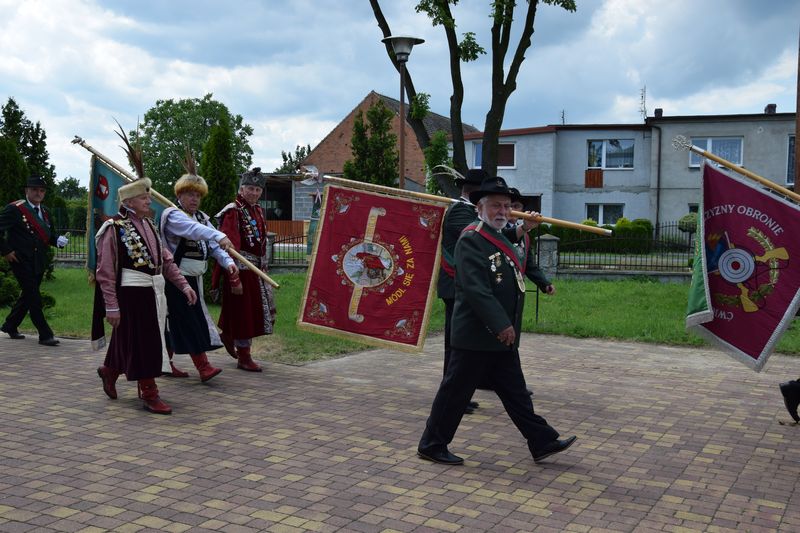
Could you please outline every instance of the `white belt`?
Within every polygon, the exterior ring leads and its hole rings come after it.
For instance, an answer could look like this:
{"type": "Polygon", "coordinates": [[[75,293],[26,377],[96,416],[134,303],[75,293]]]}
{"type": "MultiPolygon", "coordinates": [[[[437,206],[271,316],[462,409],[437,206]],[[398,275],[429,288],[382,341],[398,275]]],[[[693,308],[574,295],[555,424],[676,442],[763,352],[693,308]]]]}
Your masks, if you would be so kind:
{"type": "Polygon", "coordinates": [[[162,349],[162,372],[171,373],[171,369],[169,359],[164,340],[164,336],[167,314],[167,303],[164,291],[165,279],[162,274],[151,275],[135,270],[122,268],[121,286],[152,287],[155,293],[155,297],[158,321],[160,332],[159,338],[162,349]]]}
{"type": "Polygon", "coordinates": [[[180,269],[181,273],[185,276],[202,276],[206,272],[207,266],[207,261],[188,258],[181,258],[180,269]]]}

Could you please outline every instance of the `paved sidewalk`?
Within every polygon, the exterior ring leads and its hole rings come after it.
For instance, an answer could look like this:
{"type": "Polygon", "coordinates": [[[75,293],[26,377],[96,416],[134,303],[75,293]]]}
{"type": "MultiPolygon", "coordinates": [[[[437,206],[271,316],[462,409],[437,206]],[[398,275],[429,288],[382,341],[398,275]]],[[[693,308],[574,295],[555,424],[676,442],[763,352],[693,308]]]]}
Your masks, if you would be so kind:
{"type": "MultiPolygon", "coordinates": [[[[159,380],[162,396],[174,408],[173,416],[157,416],[143,411],[133,383],[118,382],[119,400],[106,398],[95,370],[102,357],[83,340],[64,340],[58,348],[41,347],[31,338],[18,342],[0,337],[0,531],[468,531],[800,531],[799,463],[796,443],[800,427],[778,424],[787,418],[776,384],[800,375],[800,358],[774,356],[760,375],[716,351],[533,335],[523,337],[523,366],[535,396],[535,406],[561,433],[580,437],[570,450],[539,466],[533,463],[525,444],[493,394],[478,392],[481,408],[463,421],[450,450],[468,459],[463,467],[445,467],[420,460],[414,454],[441,372],[442,337],[430,338],[421,357],[379,349],[302,367],[266,364],[263,375],[237,371],[233,360],[218,351],[211,359],[225,371],[206,385],[196,378],[159,380]]],[[[178,364],[188,370],[192,363],[178,355],[178,364]]]]}

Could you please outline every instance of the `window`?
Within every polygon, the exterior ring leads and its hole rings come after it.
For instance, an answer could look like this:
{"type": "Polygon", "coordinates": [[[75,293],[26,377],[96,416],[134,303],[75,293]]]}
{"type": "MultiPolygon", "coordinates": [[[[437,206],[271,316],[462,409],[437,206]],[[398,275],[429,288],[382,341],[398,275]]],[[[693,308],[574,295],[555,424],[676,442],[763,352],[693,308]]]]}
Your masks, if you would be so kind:
{"type": "MultiPolygon", "coordinates": [[[[692,144],[702,149],[738,165],[742,165],[742,151],[743,139],[739,137],[693,137],[691,140],[692,144]]],[[[703,157],[693,152],[689,152],[690,158],[689,167],[699,167],[703,157]]]]}
{"type": "MultiPolygon", "coordinates": [[[[515,157],[515,143],[499,143],[498,148],[498,158],[497,165],[498,169],[503,168],[516,168],[515,157]]],[[[482,142],[478,141],[473,143],[474,160],[473,168],[480,168],[482,163],[482,142]]]]}
{"type": "Polygon", "coordinates": [[[586,204],[586,218],[594,220],[602,225],[608,224],[613,225],[623,216],[624,204],[586,204]]]}
{"type": "Polygon", "coordinates": [[[695,203],[692,203],[688,204],[688,212],[691,213],[698,213],[699,209],[699,204],[695,203]]]}
{"type": "Polygon", "coordinates": [[[786,181],[787,185],[794,185],[795,181],[795,170],[796,160],[795,158],[796,154],[795,135],[790,135],[788,145],[787,177],[786,181]]]}
{"type": "Polygon", "coordinates": [[[602,168],[606,169],[627,168],[633,168],[634,164],[634,139],[611,139],[609,140],[592,140],[588,141],[588,157],[587,166],[590,168],[602,168]]]}

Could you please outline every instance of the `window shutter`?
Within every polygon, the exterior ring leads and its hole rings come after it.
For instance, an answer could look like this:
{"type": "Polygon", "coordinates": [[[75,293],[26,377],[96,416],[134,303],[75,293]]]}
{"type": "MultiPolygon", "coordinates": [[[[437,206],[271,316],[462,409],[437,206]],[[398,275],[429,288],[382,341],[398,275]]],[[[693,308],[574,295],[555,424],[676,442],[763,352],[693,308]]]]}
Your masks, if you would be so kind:
{"type": "Polygon", "coordinates": [[[601,169],[590,168],[585,170],[585,188],[603,188],[603,170],[601,169]]]}

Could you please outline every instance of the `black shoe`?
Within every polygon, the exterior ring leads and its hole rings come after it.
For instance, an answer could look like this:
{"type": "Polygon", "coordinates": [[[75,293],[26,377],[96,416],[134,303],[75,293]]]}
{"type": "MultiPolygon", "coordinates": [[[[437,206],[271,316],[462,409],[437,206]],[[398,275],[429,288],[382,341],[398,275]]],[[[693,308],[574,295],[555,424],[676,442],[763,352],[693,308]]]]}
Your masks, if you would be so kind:
{"type": "Polygon", "coordinates": [[[526,389],[529,396],[533,396],[533,391],[530,389],[526,389]]]}
{"type": "Polygon", "coordinates": [[[16,329],[12,330],[8,329],[5,325],[1,326],[0,327],[0,331],[1,331],[8,334],[11,339],[24,339],[25,337],[26,336],[20,333],[16,329]]]}
{"type": "Polygon", "coordinates": [[[46,339],[41,339],[37,342],[41,345],[50,346],[57,346],[59,343],[59,341],[53,337],[46,339]]]}
{"type": "Polygon", "coordinates": [[[469,407],[473,409],[477,409],[479,407],[479,403],[471,400],[468,404],[468,408],[469,407]]]}
{"type": "Polygon", "coordinates": [[[422,458],[437,463],[447,465],[462,465],[464,461],[463,459],[445,450],[441,452],[434,452],[418,449],[417,455],[422,458]]]}
{"type": "Polygon", "coordinates": [[[800,405],[800,382],[793,380],[779,384],[780,390],[787,410],[792,418],[796,422],[800,422],[800,417],[798,414],[798,405],[800,405]]]}
{"type": "Polygon", "coordinates": [[[533,455],[534,462],[538,463],[548,457],[555,454],[563,451],[570,447],[575,441],[577,437],[575,436],[568,437],[570,438],[559,440],[555,440],[542,447],[538,452],[533,455]]]}

